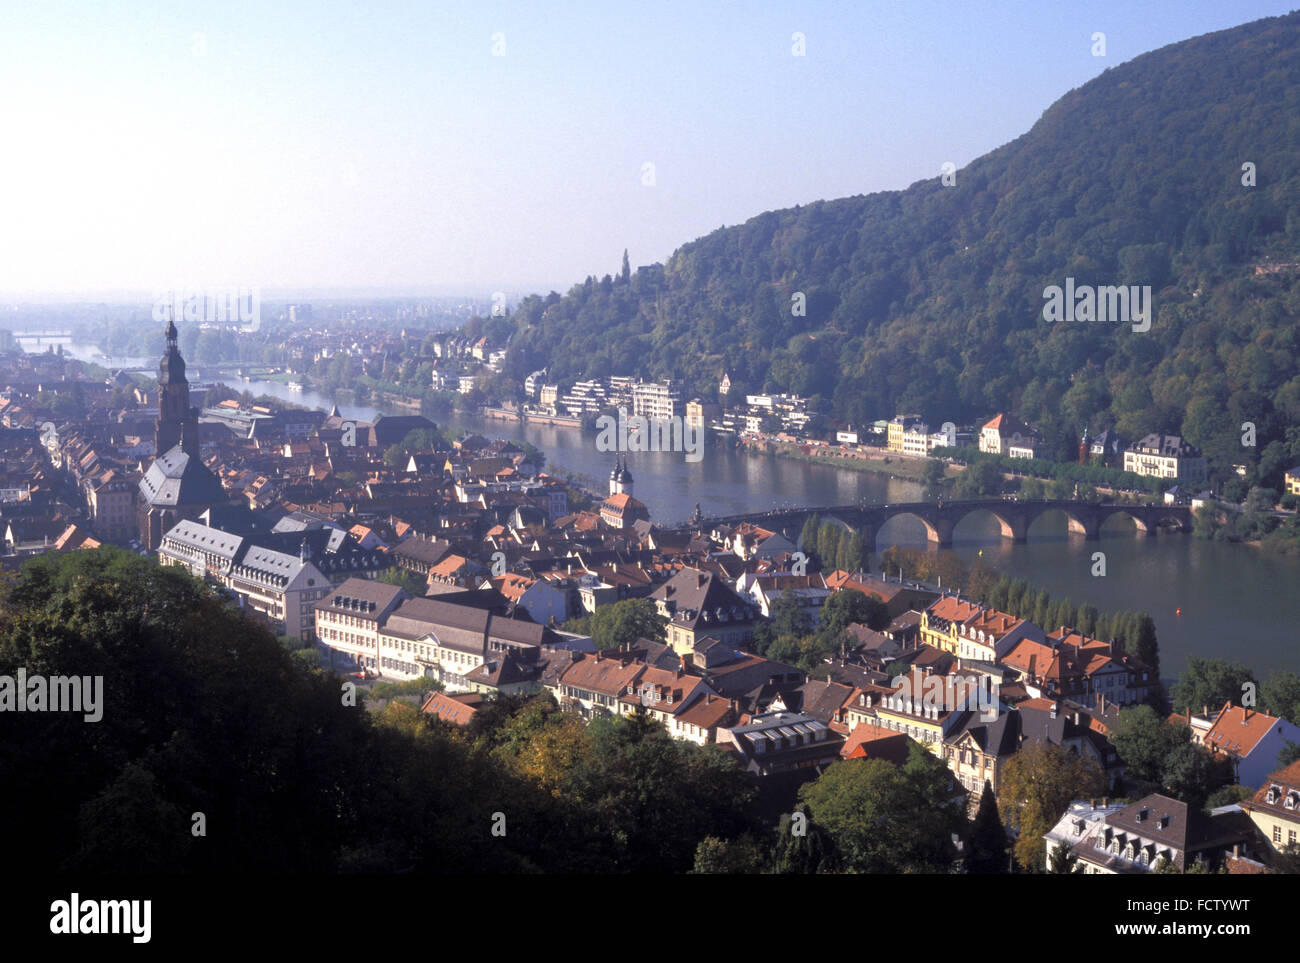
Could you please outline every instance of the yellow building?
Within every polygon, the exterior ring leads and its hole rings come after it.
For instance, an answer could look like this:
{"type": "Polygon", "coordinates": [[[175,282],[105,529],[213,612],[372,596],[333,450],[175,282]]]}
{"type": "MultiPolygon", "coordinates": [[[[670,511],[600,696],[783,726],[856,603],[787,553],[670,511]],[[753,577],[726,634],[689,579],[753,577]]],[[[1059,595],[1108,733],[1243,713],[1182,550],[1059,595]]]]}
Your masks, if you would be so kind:
{"type": "Polygon", "coordinates": [[[1289,846],[1300,845],[1300,760],[1267,776],[1252,800],[1240,804],[1243,811],[1247,812],[1262,837],[1274,853],[1284,850],[1289,846]]]}
{"type": "Polygon", "coordinates": [[[959,649],[962,639],[958,631],[961,625],[979,614],[980,608],[977,604],[951,596],[944,596],[923,611],[920,628],[921,642],[935,647],[955,655],[959,654],[959,649]]]}
{"type": "Polygon", "coordinates": [[[890,421],[887,427],[887,450],[903,453],[905,449],[905,435],[908,429],[922,422],[921,416],[917,414],[904,414],[896,417],[890,421]]]}
{"type": "Polygon", "coordinates": [[[1300,466],[1288,470],[1285,474],[1285,489],[1287,493],[1295,495],[1300,495],[1300,466]]]}

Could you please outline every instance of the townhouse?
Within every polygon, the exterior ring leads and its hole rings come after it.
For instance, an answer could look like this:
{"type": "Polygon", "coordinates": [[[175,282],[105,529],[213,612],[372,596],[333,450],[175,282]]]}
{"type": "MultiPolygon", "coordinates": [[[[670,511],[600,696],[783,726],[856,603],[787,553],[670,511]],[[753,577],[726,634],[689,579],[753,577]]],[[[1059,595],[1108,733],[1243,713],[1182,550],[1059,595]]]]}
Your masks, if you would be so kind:
{"type": "Polygon", "coordinates": [[[685,568],[650,594],[659,614],[668,620],[667,643],[680,654],[691,653],[696,642],[708,636],[734,647],[744,647],[751,644],[761,615],[757,605],[740,595],[715,574],[692,568],[685,568]]]}
{"type": "Polygon", "coordinates": [[[1283,851],[1300,852],[1300,799],[1300,760],[1269,774],[1262,782],[1252,798],[1241,803],[1241,808],[1250,818],[1266,851],[1276,854],[1283,851]]]}
{"type": "Polygon", "coordinates": [[[1257,789],[1267,779],[1274,769],[1279,755],[1288,743],[1300,743],[1300,728],[1287,721],[1256,710],[1226,702],[1203,737],[1203,744],[1215,757],[1230,760],[1237,784],[1257,789]]]}
{"type": "Polygon", "coordinates": [[[1022,638],[998,660],[999,664],[1011,670],[1015,679],[1023,684],[1031,696],[1076,700],[1087,703],[1103,700],[1119,705],[1143,703],[1158,684],[1156,673],[1134,656],[1114,653],[1112,645],[1083,635],[1074,630],[1063,627],[1040,642],[1022,638]]]}

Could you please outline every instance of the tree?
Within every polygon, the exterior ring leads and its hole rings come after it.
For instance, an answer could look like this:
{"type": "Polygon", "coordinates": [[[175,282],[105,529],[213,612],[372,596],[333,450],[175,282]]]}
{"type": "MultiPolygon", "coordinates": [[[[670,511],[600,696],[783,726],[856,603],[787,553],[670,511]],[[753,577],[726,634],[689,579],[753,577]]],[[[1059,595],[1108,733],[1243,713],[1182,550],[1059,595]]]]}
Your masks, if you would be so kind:
{"type": "Polygon", "coordinates": [[[929,752],[912,743],[907,763],[902,767],[882,760],[854,759],[833,763],[818,779],[801,787],[798,796],[806,803],[813,819],[829,833],[846,871],[862,873],[949,872],[956,854],[951,837],[963,827],[964,819],[957,808],[949,804],[950,772],[929,752]]]}
{"type": "Polygon", "coordinates": [[[953,497],[961,499],[976,499],[991,495],[1000,495],[1005,484],[1002,471],[995,462],[982,460],[970,465],[957,477],[953,487],[953,497]]]}
{"type": "Polygon", "coordinates": [[[972,874],[1006,874],[1009,870],[1009,847],[1007,835],[1000,818],[995,795],[990,782],[985,780],[978,809],[969,834],[969,854],[966,860],[966,872],[972,874]]]}
{"type": "Polygon", "coordinates": [[[1048,870],[1054,874],[1076,874],[1080,872],[1080,868],[1078,864],[1078,858],[1066,842],[1058,842],[1052,850],[1048,870]]]}
{"type": "Polygon", "coordinates": [[[1161,783],[1164,773],[1165,761],[1177,747],[1188,743],[1189,737],[1186,729],[1164,721],[1149,705],[1139,705],[1122,709],[1110,732],[1110,738],[1129,775],[1148,783],[1161,783]]]}
{"type": "Polygon", "coordinates": [[[641,638],[661,643],[666,636],[666,619],[659,615],[652,600],[643,598],[625,600],[597,607],[591,618],[592,640],[598,649],[616,649],[628,646],[641,638]]]}
{"type": "Polygon", "coordinates": [[[392,566],[382,571],[375,580],[398,587],[413,597],[418,598],[426,595],[428,587],[424,579],[407,569],[397,566],[392,566]]]}
{"type": "Polygon", "coordinates": [[[1165,759],[1162,768],[1162,777],[1165,788],[1169,794],[1195,808],[1203,806],[1219,776],[1219,767],[1215,765],[1207,752],[1200,747],[1188,741],[1174,747],[1165,759]]]}
{"type": "Polygon", "coordinates": [[[837,643],[841,632],[854,622],[878,631],[888,626],[890,619],[888,610],[878,596],[851,589],[843,589],[828,597],[821,610],[820,633],[832,646],[837,643]]]}
{"type": "Polygon", "coordinates": [[[800,803],[791,814],[783,814],[778,824],[776,839],[771,856],[772,872],[779,874],[810,874],[835,872],[838,868],[838,862],[833,843],[828,834],[813,821],[806,805],[800,803]],[[795,833],[796,827],[802,827],[802,833],[795,833]]]}
{"type": "Polygon", "coordinates": [[[1205,801],[1204,805],[1207,810],[1230,805],[1243,801],[1251,799],[1255,791],[1248,787],[1237,784],[1230,784],[1217,789],[1209,795],[1205,801]]]}
{"type": "Polygon", "coordinates": [[[786,590],[773,601],[771,607],[771,628],[775,637],[784,637],[801,636],[812,632],[813,626],[811,615],[792,592],[786,590]]]}
{"type": "Polygon", "coordinates": [[[841,541],[835,568],[854,573],[864,566],[864,546],[861,534],[855,530],[841,541]]]}
{"type": "Polygon", "coordinates": [[[1137,658],[1151,668],[1153,673],[1158,675],[1160,661],[1158,644],[1154,620],[1148,613],[1137,613],[1136,620],[1135,638],[1130,649],[1137,658]]]}
{"type": "Polygon", "coordinates": [[[1300,674],[1290,671],[1271,672],[1260,688],[1260,708],[1271,714],[1287,720],[1295,724],[1300,717],[1300,674]]]}
{"type": "Polygon", "coordinates": [[[620,275],[620,281],[625,284],[629,282],[631,277],[630,262],[626,248],[623,253],[620,275]]]}
{"type": "Polygon", "coordinates": [[[1042,868],[1044,861],[1042,837],[1055,825],[1072,800],[1099,795],[1104,785],[1102,773],[1097,763],[1048,742],[1030,742],[1021,746],[1004,769],[998,796],[999,806],[1008,823],[1018,834],[1013,850],[1018,863],[1027,869],[1036,870],[1042,868]]]}
{"type": "Polygon", "coordinates": [[[764,871],[766,862],[765,855],[752,836],[746,834],[734,840],[724,840],[714,836],[706,837],[697,845],[692,874],[756,874],[764,871]]]}
{"type": "Polygon", "coordinates": [[[801,531],[799,546],[806,555],[816,554],[821,523],[818,515],[814,513],[808,516],[801,531]]]}
{"type": "Polygon", "coordinates": [[[824,642],[820,634],[809,633],[805,635],[779,635],[768,647],[765,653],[766,658],[796,666],[811,674],[822,666],[825,659],[833,650],[833,646],[824,642]]]}
{"type": "Polygon", "coordinates": [[[1194,712],[1205,707],[1216,712],[1227,702],[1240,703],[1246,684],[1255,682],[1253,672],[1246,666],[1221,659],[1189,656],[1186,669],[1170,689],[1170,700],[1175,709],[1189,709],[1194,712]]]}
{"type": "Polygon", "coordinates": [[[838,556],[839,546],[844,533],[843,529],[839,523],[833,521],[829,521],[822,524],[817,541],[817,555],[823,567],[834,565],[838,556]]]}

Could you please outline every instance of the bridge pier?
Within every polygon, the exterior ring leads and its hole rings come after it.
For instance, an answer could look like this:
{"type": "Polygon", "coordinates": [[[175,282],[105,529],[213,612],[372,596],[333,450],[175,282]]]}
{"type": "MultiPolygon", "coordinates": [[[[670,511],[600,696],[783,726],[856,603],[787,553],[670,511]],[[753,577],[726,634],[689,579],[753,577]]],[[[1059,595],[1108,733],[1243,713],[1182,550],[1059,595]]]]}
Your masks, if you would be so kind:
{"type": "Polygon", "coordinates": [[[953,542],[953,531],[956,524],[943,516],[927,523],[927,540],[938,548],[943,549],[951,549],[953,542]]]}
{"type": "Polygon", "coordinates": [[[1028,522],[1024,517],[1019,515],[1008,518],[998,513],[995,517],[999,523],[1000,533],[1003,538],[1011,540],[1015,543],[1027,543],[1028,522]]]}
{"type": "Polygon", "coordinates": [[[1067,523],[1068,531],[1072,534],[1082,534],[1087,541],[1095,541],[1100,539],[1100,524],[1094,517],[1081,520],[1072,515],[1067,515],[1067,523]]]}

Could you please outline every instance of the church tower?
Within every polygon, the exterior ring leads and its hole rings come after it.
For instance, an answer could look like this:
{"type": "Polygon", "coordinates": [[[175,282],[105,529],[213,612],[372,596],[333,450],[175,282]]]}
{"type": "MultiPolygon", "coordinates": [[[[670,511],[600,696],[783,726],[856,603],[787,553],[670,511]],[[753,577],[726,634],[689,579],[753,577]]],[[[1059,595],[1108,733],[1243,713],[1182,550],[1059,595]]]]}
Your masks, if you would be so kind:
{"type": "Polygon", "coordinates": [[[609,491],[610,496],[621,494],[626,494],[630,496],[633,494],[633,478],[626,466],[626,462],[616,457],[616,462],[610,476],[609,491]]]}
{"type": "Polygon", "coordinates": [[[178,333],[173,320],[169,319],[166,331],[166,349],[159,366],[158,393],[158,416],[155,433],[156,455],[160,456],[179,444],[188,455],[197,456],[199,448],[197,411],[191,408],[189,402],[189,387],[185,372],[185,363],[180,354],[177,341],[178,333]]]}

